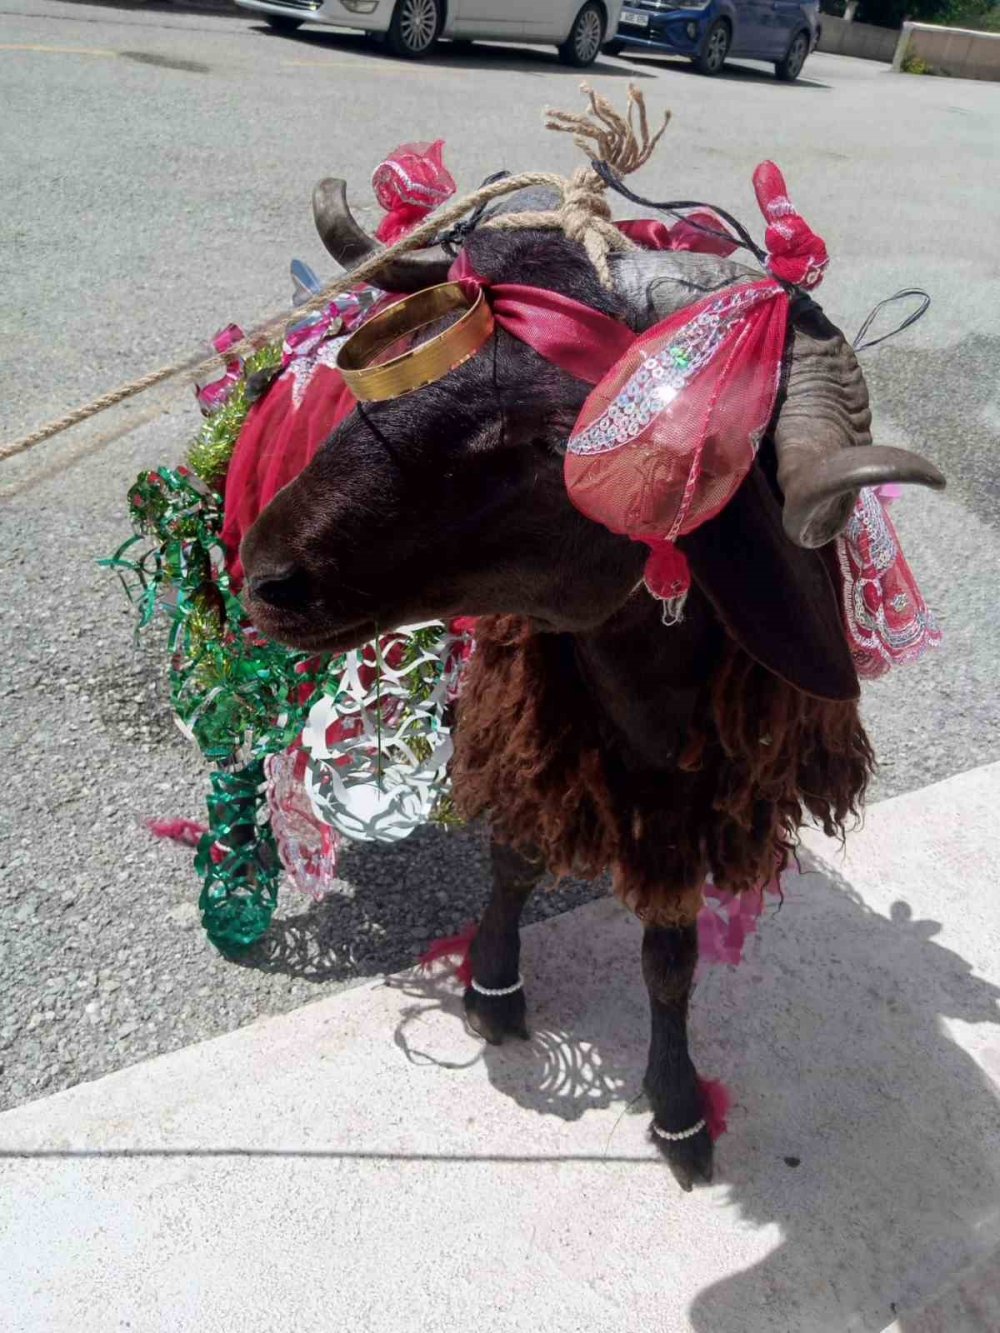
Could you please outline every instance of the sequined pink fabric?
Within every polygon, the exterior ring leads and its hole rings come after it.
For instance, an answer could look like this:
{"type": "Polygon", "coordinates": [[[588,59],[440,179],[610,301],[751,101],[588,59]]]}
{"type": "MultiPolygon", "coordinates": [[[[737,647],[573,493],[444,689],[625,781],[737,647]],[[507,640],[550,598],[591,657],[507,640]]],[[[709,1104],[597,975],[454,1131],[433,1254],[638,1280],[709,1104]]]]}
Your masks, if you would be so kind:
{"type": "Polygon", "coordinates": [[[722,509],[748,472],[774,405],[787,323],[787,301],[779,284],[763,280],[726,289],[665,320],[640,337],[589,395],[569,440],[565,468],[566,483],[572,501],[583,513],[615,531],[637,537],[671,539],[693,530],[722,509]]]}

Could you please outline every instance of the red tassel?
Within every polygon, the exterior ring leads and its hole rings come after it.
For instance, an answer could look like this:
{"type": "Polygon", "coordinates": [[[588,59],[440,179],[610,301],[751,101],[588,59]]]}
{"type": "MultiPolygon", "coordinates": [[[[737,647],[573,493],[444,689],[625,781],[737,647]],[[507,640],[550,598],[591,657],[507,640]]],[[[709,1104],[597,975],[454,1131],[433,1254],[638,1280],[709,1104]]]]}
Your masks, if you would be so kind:
{"type": "Polygon", "coordinates": [[[471,944],[477,933],[476,923],[468,923],[459,934],[434,940],[420,957],[419,961],[421,966],[427,969],[443,959],[453,960],[455,965],[455,975],[464,988],[468,988],[472,981],[472,966],[470,954],[471,944]]]}
{"type": "Polygon", "coordinates": [[[710,1138],[715,1141],[727,1132],[727,1116],[732,1104],[731,1096],[727,1087],[721,1081],[705,1079],[698,1077],[698,1085],[702,1101],[702,1108],[710,1138]]]}
{"type": "Polygon", "coordinates": [[[664,539],[646,538],[646,543],[650,549],[650,555],[645,567],[644,580],[648,591],[664,604],[664,621],[669,624],[676,623],[682,619],[684,606],[691,581],[690,570],[686,558],[673,542],[664,539]]]}
{"type": "Polygon", "coordinates": [[[200,840],[207,830],[204,826],[194,821],[182,818],[171,820],[160,820],[150,819],[145,821],[145,825],[150,832],[158,838],[174,841],[190,847],[197,847],[200,840]]]}

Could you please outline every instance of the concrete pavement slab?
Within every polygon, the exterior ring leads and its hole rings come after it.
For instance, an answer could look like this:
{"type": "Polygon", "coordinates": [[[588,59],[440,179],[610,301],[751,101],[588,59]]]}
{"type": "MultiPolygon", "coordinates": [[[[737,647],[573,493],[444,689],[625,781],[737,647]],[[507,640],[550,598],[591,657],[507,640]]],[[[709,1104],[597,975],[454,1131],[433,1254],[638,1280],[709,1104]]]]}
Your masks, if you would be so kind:
{"type": "Polygon", "coordinates": [[[992,870],[1000,764],[876,805],[846,851],[811,833],[802,874],[793,875],[739,968],[708,970],[696,993],[692,1032],[701,1071],[727,1080],[736,1100],[713,1187],[682,1197],[646,1137],[647,1115],[637,1103],[647,1039],[636,922],[605,900],[526,931],[524,962],[534,1031],[532,1042],[485,1049],[461,1027],[459,994],[449,979],[410,973],[375,982],[0,1116],[0,1305],[11,1333],[57,1329],[242,1330],[248,1327],[389,1330],[644,1330],[750,1333],[932,1328],[911,1315],[1000,1246],[1000,913],[992,870]]]}

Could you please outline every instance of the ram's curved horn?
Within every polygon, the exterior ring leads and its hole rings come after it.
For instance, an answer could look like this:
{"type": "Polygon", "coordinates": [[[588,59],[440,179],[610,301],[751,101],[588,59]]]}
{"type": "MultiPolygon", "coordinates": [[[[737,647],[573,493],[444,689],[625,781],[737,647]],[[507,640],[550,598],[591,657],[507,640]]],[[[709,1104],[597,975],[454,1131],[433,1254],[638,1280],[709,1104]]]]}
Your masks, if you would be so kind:
{"type": "Polygon", "coordinates": [[[942,472],[918,454],[895,448],[871,445],[871,418],[867,388],[852,347],[813,303],[793,314],[787,379],[773,434],[778,464],[778,481],[784,497],[783,523],[787,536],[800,547],[818,547],[835,538],[847,523],[861,488],[887,483],[914,483],[941,490],[946,484],[942,472]]]}
{"type": "Polygon", "coordinates": [[[758,272],[730,259],[697,252],[679,251],[657,251],[639,249],[612,253],[609,257],[614,290],[627,304],[633,325],[641,332],[682,309],[693,304],[714,292],[739,283],[759,279],[758,272]]]}
{"type": "MultiPolygon", "coordinates": [[[[345,181],[338,178],[326,178],[318,183],[313,193],[313,211],[318,232],[326,249],[341,266],[349,270],[376,253],[381,248],[380,243],[369,235],[353,217],[347,202],[345,181]]],[[[390,259],[372,275],[372,280],[389,291],[412,292],[446,281],[452,261],[442,247],[438,245],[400,255],[390,259]]]]}

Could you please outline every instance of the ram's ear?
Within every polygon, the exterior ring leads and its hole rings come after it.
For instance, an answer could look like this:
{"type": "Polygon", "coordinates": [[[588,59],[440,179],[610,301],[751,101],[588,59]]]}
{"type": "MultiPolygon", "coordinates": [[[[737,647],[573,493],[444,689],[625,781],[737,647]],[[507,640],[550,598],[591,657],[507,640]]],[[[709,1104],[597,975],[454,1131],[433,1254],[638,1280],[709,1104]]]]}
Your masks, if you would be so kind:
{"type": "Polygon", "coordinates": [[[710,600],[728,632],[750,656],[781,679],[806,694],[825,700],[842,701],[859,697],[859,681],[850,655],[828,551],[807,549],[794,544],[784,532],[781,507],[759,463],[754,465],[740,489],[719,515],[677,542],[687,558],[693,579],[710,600]]]}

